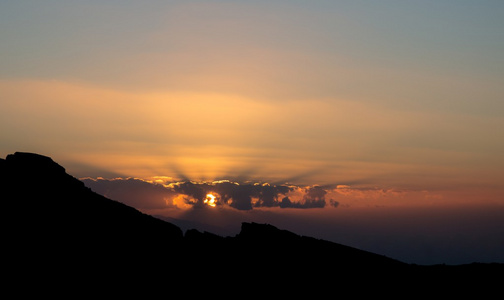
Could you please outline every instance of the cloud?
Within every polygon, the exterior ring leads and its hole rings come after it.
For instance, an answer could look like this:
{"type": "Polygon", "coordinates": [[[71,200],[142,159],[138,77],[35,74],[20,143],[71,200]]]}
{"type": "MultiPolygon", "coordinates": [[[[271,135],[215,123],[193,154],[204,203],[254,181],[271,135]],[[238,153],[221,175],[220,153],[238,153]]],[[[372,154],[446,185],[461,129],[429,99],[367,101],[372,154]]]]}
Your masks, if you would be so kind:
{"type": "Polygon", "coordinates": [[[180,182],[166,182],[148,181],[135,178],[98,179],[84,178],[83,182],[94,191],[108,197],[139,209],[186,208],[190,207],[197,208],[206,208],[210,206],[230,207],[239,210],[245,211],[257,208],[271,208],[275,207],[286,208],[299,208],[303,209],[314,208],[322,208],[329,204],[336,207],[339,203],[331,199],[327,203],[326,198],[328,187],[314,186],[302,188],[298,186],[282,184],[277,185],[265,183],[239,183],[226,180],[207,182],[184,181],[180,182]]]}
{"type": "Polygon", "coordinates": [[[200,183],[186,182],[175,184],[173,188],[174,192],[191,196],[186,203],[198,207],[204,207],[207,193],[215,196],[215,205],[226,205],[239,210],[250,210],[256,207],[276,207],[280,204],[278,200],[280,195],[284,195],[289,192],[292,188],[284,185],[275,185],[252,183],[241,184],[228,181],[221,181],[209,183],[200,183]]]}
{"type": "Polygon", "coordinates": [[[325,200],[325,196],[327,193],[327,191],[321,187],[317,186],[313,186],[315,187],[308,188],[304,198],[305,205],[309,206],[310,207],[324,207],[326,203],[325,200]]]}
{"type": "Polygon", "coordinates": [[[301,201],[297,202],[293,202],[289,197],[284,197],[281,202],[280,205],[281,208],[322,208],[326,206],[326,196],[327,192],[325,188],[318,186],[307,187],[305,190],[304,188],[304,193],[301,201]]]}
{"type": "Polygon", "coordinates": [[[183,194],[188,196],[190,196],[186,198],[186,203],[191,205],[202,206],[203,202],[206,197],[206,195],[209,191],[206,184],[197,184],[190,182],[182,182],[184,183],[177,184],[173,186],[173,191],[179,194],[183,194]]]}
{"type": "Polygon", "coordinates": [[[338,207],[340,203],[337,201],[333,199],[330,199],[329,204],[330,202],[330,205],[334,207],[338,207]]]}
{"type": "Polygon", "coordinates": [[[216,185],[215,189],[219,194],[223,202],[236,209],[241,210],[248,210],[252,209],[252,197],[256,195],[251,185],[245,184],[246,185],[241,185],[229,182],[223,182],[216,185]]]}

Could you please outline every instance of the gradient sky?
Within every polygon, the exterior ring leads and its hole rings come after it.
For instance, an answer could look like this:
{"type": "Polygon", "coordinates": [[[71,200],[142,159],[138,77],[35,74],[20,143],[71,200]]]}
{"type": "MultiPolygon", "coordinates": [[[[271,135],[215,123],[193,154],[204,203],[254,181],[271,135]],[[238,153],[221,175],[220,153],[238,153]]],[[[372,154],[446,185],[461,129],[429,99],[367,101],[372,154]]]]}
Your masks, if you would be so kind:
{"type": "Polygon", "coordinates": [[[96,1],[48,0],[44,1],[0,1],[0,153],[2,157],[16,151],[34,152],[50,156],[76,177],[137,178],[148,180],[158,176],[168,176],[175,181],[184,179],[290,183],[301,186],[330,185],[340,207],[364,206],[451,205],[504,205],[504,0],[341,1],[96,1]]]}
{"type": "Polygon", "coordinates": [[[76,176],[143,177],[165,175],[208,180],[237,177],[265,181],[293,181],[304,184],[344,184],[353,186],[424,190],[457,190],[469,188],[496,192],[502,198],[504,175],[504,4],[500,1],[458,1],[42,1],[33,2],[5,1],[0,2],[0,151],[5,154],[20,151],[36,152],[51,156],[76,176]]]}

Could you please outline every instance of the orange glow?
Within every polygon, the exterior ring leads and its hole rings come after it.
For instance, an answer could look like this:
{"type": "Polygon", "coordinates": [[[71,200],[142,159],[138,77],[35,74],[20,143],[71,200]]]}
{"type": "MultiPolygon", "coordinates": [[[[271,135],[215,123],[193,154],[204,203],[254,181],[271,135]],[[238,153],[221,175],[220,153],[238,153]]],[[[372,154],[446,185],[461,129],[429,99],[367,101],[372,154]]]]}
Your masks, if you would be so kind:
{"type": "Polygon", "coordinates": [[[206,195],[206,200],[205,198],[204,203],[212,207],[216,207],[216,196],[214,196],[214,195],[210,193],[206,195]]]}
{"type": "Polygon", "coordinates": [[[183,195],[182,193],[171,199],[165,199],[165,200],[167,207],[176,207],[182,209],[187,209],[191,208],[191,205],[188,204],[185,197],[187,196],[183,195]]]}

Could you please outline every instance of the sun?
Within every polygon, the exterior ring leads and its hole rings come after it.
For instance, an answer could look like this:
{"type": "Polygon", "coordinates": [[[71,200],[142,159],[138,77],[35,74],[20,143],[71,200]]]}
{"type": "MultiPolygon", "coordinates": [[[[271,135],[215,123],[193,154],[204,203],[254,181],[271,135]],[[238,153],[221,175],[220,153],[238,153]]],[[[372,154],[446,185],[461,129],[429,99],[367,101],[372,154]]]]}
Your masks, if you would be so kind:
{"type": "Polygon", "coordinates": [[[212,195],[214,194],[208,193],[205,198],[204,203],[212,207],[216,207],[216,196],[212,195]]]}

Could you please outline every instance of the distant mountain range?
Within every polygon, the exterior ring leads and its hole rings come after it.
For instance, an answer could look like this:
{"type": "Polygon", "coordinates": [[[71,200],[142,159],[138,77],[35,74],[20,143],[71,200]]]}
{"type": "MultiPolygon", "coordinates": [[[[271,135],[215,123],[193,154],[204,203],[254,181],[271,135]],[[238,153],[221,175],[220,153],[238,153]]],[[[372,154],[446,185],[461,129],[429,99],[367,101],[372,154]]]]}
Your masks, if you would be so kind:
{"type": "Polygon", "coordinates": [[[492,285],[493,280],[502,279],[503,264],[474,264],[455,266],[421,266],[408,264],[380,255],[327,241],[299,235],[267,224],[243,223],[239,234],[232,237],[224,237],[191,229],[185,233],[176,225],[145,214],[133,208],[95,193],[77,179],[66,173],[64,168],[48,157],[36,154],[16,152],[0,160],[0,180],[3,223],[2,243],[4,262],[13,278],[29,276],[44,279],[56,273],[54,280],[68,283],[68,279],[91,274],[89,278],[127,278],[141,281],[147,278],[174,282],[178,280],[182,285],[209,286],[221,285],[252,288],[256,291],[266,289],[282,289],[286,292],[304,291],[312,289],[324,290],[341,288],[341,284],[362,284],[391,282],[405,286],[419,287],[423,285],[445,287],[451,282],[458,287],[465,283],[486,282],[488,289],[499,285],[492,285]]]}

